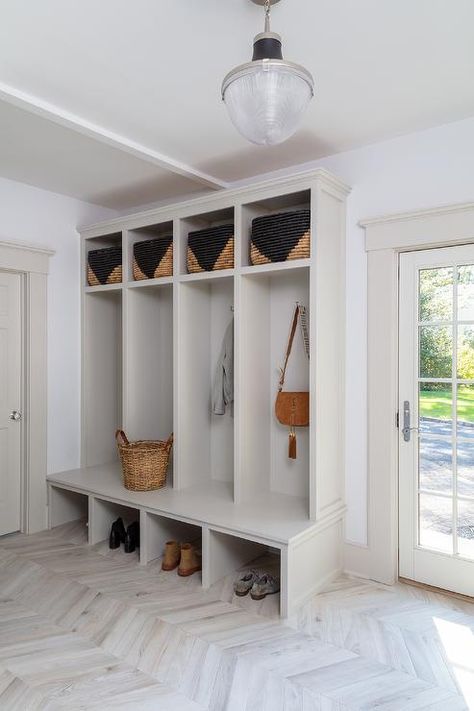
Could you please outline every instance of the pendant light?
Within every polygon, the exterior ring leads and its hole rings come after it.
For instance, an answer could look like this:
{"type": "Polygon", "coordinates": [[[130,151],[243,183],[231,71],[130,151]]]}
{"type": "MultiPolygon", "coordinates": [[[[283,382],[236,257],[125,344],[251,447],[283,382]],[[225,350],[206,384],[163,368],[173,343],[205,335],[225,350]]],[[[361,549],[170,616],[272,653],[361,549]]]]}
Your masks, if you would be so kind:
{"type": "MultiPolygon", "coordinates": [[[[238,66],[228,73],[222,84],[222,98],[226,105],[231,119],[237,130],[247,139],[253,143],[263,145],[272,145],[284,142],[295,132],[310,101],[314,94],[314,82],[311,73],[304,67],[283,59],[281,36],[270,31],[270,12],[272,0],[251,0],[257,4],[265,6],[265,31],[256,35],[254,40],[252,61],[238,66]]],[[[274,4],[280,0],[273,0],[274,4]]]]}

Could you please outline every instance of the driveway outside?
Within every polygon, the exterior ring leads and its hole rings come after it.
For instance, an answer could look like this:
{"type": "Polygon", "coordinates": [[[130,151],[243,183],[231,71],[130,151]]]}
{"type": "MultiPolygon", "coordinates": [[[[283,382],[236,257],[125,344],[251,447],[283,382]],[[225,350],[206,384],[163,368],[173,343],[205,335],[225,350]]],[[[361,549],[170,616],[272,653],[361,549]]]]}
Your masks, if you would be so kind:
{"type": "MultiPolygon", "coordinates": [[[[421,418],[419,447],[420,465],[420,487],[426,491],[430,491],[451,494],[453,477],[452,470],[453,465],[452,444],[452,421],[432,418],[421,418]]],[[[460,495],[473,497],[473,502],[459,503],[458,512],[458,535],[461,539],[460,544],[462,548],[472,548],[469,557],[474,557],[474,428],[472,424],[458,422],[457,457],[458,491],[460,495]]],[[[451,513],[451,505],[449,499],[423,496],[421,501],[420,524],[422,535],[422,545],[429,546],[430,531],[433,535],[433,542],[437,540],[436,548],[450,549],[452,528],[451,513]]]]}

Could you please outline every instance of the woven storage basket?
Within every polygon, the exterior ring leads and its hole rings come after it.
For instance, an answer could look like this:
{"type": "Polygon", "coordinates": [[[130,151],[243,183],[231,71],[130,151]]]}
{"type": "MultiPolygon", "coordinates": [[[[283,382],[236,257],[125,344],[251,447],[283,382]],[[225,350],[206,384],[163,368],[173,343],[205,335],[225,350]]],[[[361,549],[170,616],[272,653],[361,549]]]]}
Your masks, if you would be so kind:
{"type": "Polygon", "coordinates": [[[134,254],[133,267],[133,272],[134,280],[141,280],[171,276],[173,273],[173,237],[172,235],[135,243],[133,250],[134,254]]]}
{"type": "Polygon", "coordinates": [[[146,491],[159,489],[166,484],[166,476],[173,439],[172,434],[166,442],[158,441],[143,441],[129,442],[123,430],[117,430],[116,435],[117,444],[122,464],[124,488],[134,491],[146,491]]]}
{"type": "Polygon", "coordinates": [[[252,222],[252,229],[250,251],[250,261],[252,265],[306,258],[310,257],[310,230],[311,210],[301,210],[294,212],[288,212],[255,218],[252,222]]]}
{"type": "Polygon", "coordinates": [[[234,225],[223,225],[192,232],[188,234],[187,267],[189,273],[227,269],[234,268],[234,225]]]}
{"type": "Polygon", "coordinates": [[[118,283],[122,282],[122,251],[121,247],[111,247],[97,250],[93,250],[88,253],[87,281],[90,286],[118,283]]]}

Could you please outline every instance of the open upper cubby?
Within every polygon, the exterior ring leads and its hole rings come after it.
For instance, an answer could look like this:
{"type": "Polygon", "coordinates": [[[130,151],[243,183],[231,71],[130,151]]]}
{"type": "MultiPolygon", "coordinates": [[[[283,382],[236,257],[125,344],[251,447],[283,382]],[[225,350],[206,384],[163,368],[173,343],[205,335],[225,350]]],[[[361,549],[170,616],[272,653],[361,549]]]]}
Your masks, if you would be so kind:
{"type": "MultiPolygon", "coordinates": [[[[188,274],[187,259],[188,236],[190,232],[201,230],[212,227],[235,224],[234,211],[233,206],[211,211],[187,217],[180,220],[179,239],[179,259],[178,274],[183,275],[188,274]]],[[[234,250],[235,248],[236,240],[234,240],[234,250]]],[[[234,267],[236,262],[234,258],[234,267]]]]}
{"type": "MultiPolygon", "coordinates": [[[[138,242],[153,240],[159,240],[160,238],[173,237],[173,221],[169,220],[164,222],[128,231],[126,240],[127,252],[126,269],[127,273],[124,281],[135,287],[140,287],[144,285],[149,281],[156,283],[154,279],[135,281],[133,271],[134,249],[134,245],[138,242]]],[[[159,277],[156,281],[158,284],[163,280],[171,281],[172,274],[168,277],[159,277]]]]}
{"type": "Polygon", "coordinates": [[[178,378],[179,397],[181,403],[178,434],[179,448],[179,489],[208,481],[222,482],[231,489],[233,480],[234,440],[234,423],[232,405],[226,408],[225,415],[213,414],[213,389],[219,357],[227,328],[233,321],[234,283],[230,276],[206,281],[186,282],[179,285],[178,339],[181,351],[178,378]]]}
{"type": "MultiPolygon", "coordinates": [[[[289,427],[279,424],[275,415],[275,405],[281,368],[283,364],[296,303],[309,307],[309,291],[310,275],[309,268],[299,268],[292,270],[274,273],[245,275],[242,279],[241,311],[240,315],[242,360],[240,401],[241,459],[239,500],[245,501],[259,495],[280,494],[307,499],[309,490],[309,454],[310,440],[308,427],[297,427],[297,459],[288,459],[289,427]]],[[[301,331],[298,325],[286,374],[284,389],[288,391],[309,391],[310,362],[305,352],[301,331]]]]}
{"type": "Polygon", "coordinates": [[[289,212],[306,209],[311,209],[311,190],[302,190],[297,192],[275,196],[243,204],[242,209],[241,244],[241,267],[251,266],[250,259],[250,245],[252,229],[252,221],[256,218],[285,212],[289,212]]]}
{"type": "Polygon", "coordinates": [[[104,289],[118,289],[121,287],[121,283],[106,285],[89,286],[87,274],[88,266],[88,254],[91,251],[112,247],[122,247],[122,232],[120,231],[91,238],[85,241],[84,265],[83,274],[84,284],[90,291],[104,289]]]}
{"type": "MultiPolygon", "coordinates": [[[[125,346],[126,357],[125,374],[126,401],[127,403],[125,425],[129,439],[167,440],[173,429],[173,284],[164,284],[160,286],[148,286],[143,282],[145,286],[139,289],[130,289],[128,293],[128,337],[125,346]]],[[[171,466],[167,477],[171,482],[171,466]]]]}
{"type": "Polygon", "coordinates": [[[84,294],[83,384],[83,460],[87,466],[94,466],[112,461],[117,458],[114,436],[116,429],[122,426],[123,409],[122,396],[122,291],[106,291],[84,294]]]}

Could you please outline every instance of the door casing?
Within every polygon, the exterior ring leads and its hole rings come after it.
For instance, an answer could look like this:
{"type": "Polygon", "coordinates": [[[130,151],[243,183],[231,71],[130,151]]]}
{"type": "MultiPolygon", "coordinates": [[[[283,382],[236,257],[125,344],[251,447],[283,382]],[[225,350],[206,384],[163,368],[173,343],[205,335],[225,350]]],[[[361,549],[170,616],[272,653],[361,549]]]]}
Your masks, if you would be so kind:
{"type": "Polygon", "coordinates": [[[0,270],[20,273],[22,280],[23,344],[23,391],[21,404],[23,415],[22,440],[22,454],[21,531],[27,533],[32,533],[43,530],[47,527],[46,479],[47,471],[47,277],[49,269],[49,258],[55,253],[48,248],[16,242],[0,241],[0,270]]]}
{"type": "Polygon", "coordinates": [[[1,534],[15,531],[22,527],[24,516],[22,494],[25,485],[24,478],[24,468],[23,419],[15,424],[10,421],[5,422],[3,418],[12,407],[23,413],[24,387],[24,317],[23,312],[24,308],[24,282],[23,275],[9,270],[0,270],[0,279],[6,278],[5,287],[9,292],[7,299],[7,309],[8,339],[5,351],[6,361],[6,375],[8,382],[8,408],[2,416],[2,430],[6,432],[7,439],[6,468],[7,474],[6,489],[10,494],[2,504],[2,519],[0,523],[1,534]],[[15,324],[10,320],[12,313],[10,308],[15,311],[19,319],[19,323],[15,320],[15,324]]]}
{"type": "MultiPolygon", "coordinates": [[[[466,595],[473,595],[472,576],[474,561],[425,547],[416,542],[417,538],[416,530],[418,522],[417,507],[418,480],[413,475],[417,473],[418,437],[414,430],[408,443],[399,435],[399,571],[402,578],[466,595]]],[[[408,399],[411,407],[412,425],[418,425],[419,410],[418,399],[418,365],[416,356],[418,336],[418,274],[420,269],[431,269],[458,264],[472,264],[474,260],[474,247],[472,244],[400,254],[400,285],[399,362],[399,391],[400,427],[403,427],[403,401],[408,399]]],[[[453,487],[452,497],[456,498],[456,491],[453,487]]]]}
{"type": "Polygon", "coordinates": [[[359,225],[365,229],[365,244],[368,255],[368,520],[367,546],[344,545],[345,570],[388,584],[393,584],[398,578],[398,443],[399,433],[396,420],[398,404],[398,256],[401,252],[474,243],[474,202],[390,215],[361,221],[359,225]]]}

